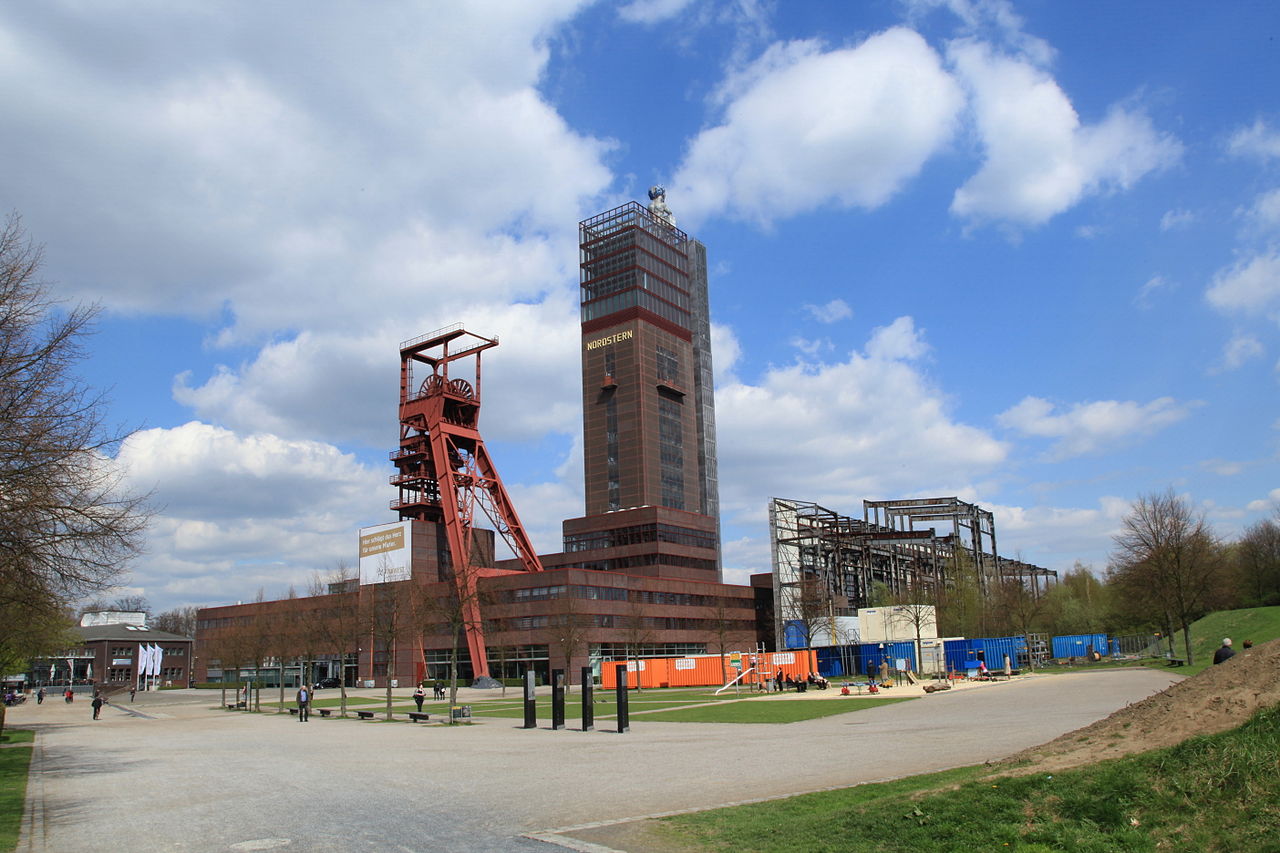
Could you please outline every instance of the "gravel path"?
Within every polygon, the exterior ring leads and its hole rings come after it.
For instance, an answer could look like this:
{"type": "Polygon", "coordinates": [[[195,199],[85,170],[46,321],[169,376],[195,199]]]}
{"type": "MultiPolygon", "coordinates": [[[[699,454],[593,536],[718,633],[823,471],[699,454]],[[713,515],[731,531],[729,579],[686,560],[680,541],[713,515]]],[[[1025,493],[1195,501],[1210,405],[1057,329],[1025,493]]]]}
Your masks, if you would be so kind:
{"type": "MultiPolygon", "coordinates": [[[[87,702],[28,704],[10,710],[9,723],[39,731],[21,851],[79,851],[110,847],[139,851],[305,850],[310,851],[545,851],[553,849],[527,835],[572,846],[566,828],[893,778],[1000,758],[1096,720],[1168,686],[1177,676],[1151,670],[1129,669],[1015,679],[932,695],[914,701],[784,725],[675,724],[632,719],[631,733],[600,732],[550,731],[548,700],[540,698],[541,729],[522,731],[517,720],[484,720],[462,727],[312,718],[306,725],[287,715],[231,713],[213,708],[216,693],[141,694],[132,709],[108,706],[94,723],[87,702]]],[[[828,691],[783,700],[857,702],[828,691]]]]}

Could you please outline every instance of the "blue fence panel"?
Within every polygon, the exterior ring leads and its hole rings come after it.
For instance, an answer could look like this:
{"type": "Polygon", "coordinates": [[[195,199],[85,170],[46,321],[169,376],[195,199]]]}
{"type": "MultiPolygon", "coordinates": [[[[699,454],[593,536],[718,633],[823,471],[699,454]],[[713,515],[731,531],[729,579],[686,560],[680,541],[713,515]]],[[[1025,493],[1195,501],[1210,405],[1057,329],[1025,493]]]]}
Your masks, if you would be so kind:
{"type": "Polygon", "coordinates": [[[1106,654],[1109,647],[1109,642],[1106,634],[1080,634],[1074,635],[1054,636],[1051,641],[1051,649],[1053,657],[1059,659],[1073,657],[1084,658],[1090,646],[1101,654],[1106,654]]]}
{"type": "Polygon", "coordinates": [[[861,658],[860,672],[873,675],[878,674],[881,661],[887,659],[891,671],[895,669],[897,659],[903,659],[907,660],[907,668],[912,670],[916,668],[915,646],[914,641],[901,641],[881,644],[877,643],[864,643],[858,647],[861,658]]]}
{"type": "Polygon", "coordinates": [[[949,640],[944,642],[944,656],[948,670],[960,672],[979,668],[979,663],[984,661],[988,669],[995,670],[1002,669],[1004,665],[1004,656],[1008,655],[1012,666],[1017,667],[1019,653],[1026,651],[1026,638],[1021,636],[1011,637],[949,640]]]}
{"type": "Polygon", "coordinates": [[[807,647],[808,632],[805,629],[805,624],[803,620],[788,620],[784,626],[784,640],[785,648],[790,649],[802,649],[807,647]]]}
{"type": "Polygon", "coordinates": [[[846,667],[847,673],[856,675],[861,669],[860,664],[861,657],[859,645],[849,645],[847,646],[825,647],[817,649],[818,667],[819,674],[829,679],[846,677],[846,667]]]}

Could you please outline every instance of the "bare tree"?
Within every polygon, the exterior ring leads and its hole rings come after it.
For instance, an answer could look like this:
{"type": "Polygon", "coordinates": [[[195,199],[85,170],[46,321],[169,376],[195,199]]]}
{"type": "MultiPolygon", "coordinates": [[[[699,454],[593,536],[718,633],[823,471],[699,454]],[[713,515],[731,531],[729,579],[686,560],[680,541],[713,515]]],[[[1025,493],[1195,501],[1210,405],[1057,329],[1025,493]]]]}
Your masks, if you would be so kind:
{"type": "Polygon", "coordinates": [[[936,636],[937,632],[936,607],[930,603],[913,600],[913,593],[909,591],[895,596],[896,601],[888,606],[889,613],[888,618],[889,623],[909,630],[914,635],[915,663],[916,674],[922,673],[922,640],[926,634],[936,636]]]}
{"type": "Polygon", "coordinates": [[[150,626],[155,629],[188,637],[194,637],[196,625],[197,608],[193,606],[187,606],[164,611],[156,615],[149,620],[150,626]]]}
{"type": "MultiPolygon", "coordinates": [[[[408,635],[412,612],[411,581],[392,580],[367,585],[361,590],[360,601],[364,633],[372,639],[371,664],[375,674],[380,667],[377,657],[382,656],[385,665],[385,713],[388,720],[392,718],[392,682],[395,671],[397,653],[408,635]]],[[[382,576],[390,576],[390,567],[383,566],[382,576]]]]}
{"type": "Polygon", "coordinates": [[[551,632],[551,644],[564,662],[566,690],[571,687],[573,674],[572,665],[573,659],[586,650],[588,633],[592,627],[589,616],[581,611],[579,599],[575,598],[573,585],[566,583],[562,592],[553,600],[554,604],[549,615],[549,628],[551,632]]]}
{"type": "Polygon", "coordinates": [[[642,592],[635,590],[630,590],[626,611],[622,618],[623,635],[628,658],[635,662],[637,677],[637,691],[642,689],[640,654],[642,647],[653,642],[653,633],[640,596],[642,592]]]}
{"type": "Polygon", "coordinates": [[[313,576],[309,585],[309,594],[314,599],[326,598],[324,602],[309,602],[302,612],[302,644],[305,650],[320,650],[338,655],[340,670],[340,716],[347,716],[347,701],[345,663],[348,654],[358,651],[363,631],[357,591],[351,588],[355,579],[354,570],[344,563],[339,563],[326,579],[317,574],[313,576]],[[332,588],[343,590],[335,593],[328,592],[332,588]]]}
{"type": "MultiPolygon", "coordinates": [[[[89,390],[76,376],[76,364],[85,357],[84,338],[89,334],[98,309],[87,305],[64,310],[50,297],[47,284],[38,278],[42,251],[28,240],[17,215],[10,215],[0,227],[0,608],[18,608],[25,612],[52,613],[85,596],[106,591],[117,584],[128,561],[140,551],[148,515],[144,497],[131,494],[113,457],[128,434],[105,425],[105,399],[89,390]]],[[[18,620],[4,619],[0,621],[0,647],[16,648],[23,636],[18,620]]]]}
{"type": "Polygon", "coordinates": [[[1192,648],[1189,627],[1203,612],[1221,573],[1223,562],[1223,550],[1202,515],[1194,513],[1188,502],[1169,489],[1162,493],[1142,496],[1132,506],[1115,541],[1117,547],[1112,558],[1111,576],[1120,594],[1128,597],[1151,618],[1162,618],[1168,627],[1182,632],[1187,663],[1192,663],[1192,648]]]}
{"type": "Polygon", "coordinates": [[[1246,528],[1236,547],[1236,562],[1239,575],[1238,585],[1246,603],[1256,606],[1280,604],[1280,510],[1275,518],[1262,520],[1246,528]]]}

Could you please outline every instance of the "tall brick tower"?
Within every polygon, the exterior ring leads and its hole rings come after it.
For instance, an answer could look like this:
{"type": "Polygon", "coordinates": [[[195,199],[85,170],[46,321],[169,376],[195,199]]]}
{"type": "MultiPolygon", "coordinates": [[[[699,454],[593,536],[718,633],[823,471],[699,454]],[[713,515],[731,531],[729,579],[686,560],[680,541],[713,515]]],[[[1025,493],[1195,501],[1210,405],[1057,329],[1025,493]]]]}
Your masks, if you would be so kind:
{"type": "Polygon", "coordinates": [[[649,207],[632,202],[580,222],[581,310],[586,516],[564,522],[565,552],[583,567],[659,577],[719,581],[718,497],[706,255],[706,247],[676,227],[660,187],[653,188],[649,207]]]}

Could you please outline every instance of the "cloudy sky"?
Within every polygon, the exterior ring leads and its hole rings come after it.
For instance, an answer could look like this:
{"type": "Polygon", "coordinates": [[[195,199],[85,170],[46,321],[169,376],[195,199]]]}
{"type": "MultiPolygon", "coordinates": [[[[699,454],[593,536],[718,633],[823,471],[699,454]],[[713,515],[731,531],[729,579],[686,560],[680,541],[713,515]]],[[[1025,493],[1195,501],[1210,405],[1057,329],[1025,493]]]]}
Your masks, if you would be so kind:
{"type": "Polygon", "coordinates": [[[1072,2],[724,0],[298,3],[44,2],[0,6],[0,208],[20,212],[61,298],[98,301],[105,310],[84,375],[111,392],[113,419],[139,430],[119,454],[137,488],[154,491],[160,512],[125,592],[146,594],[157,609],[275,595],[354,556],[358,527],[390,520],[387,452],[395,447],[399,341],[457,322],[502,341],[486,360],[482,431],[540,551],[559,550],[559,520],[582,513],[575,223],[663,183],[680,225],[709,246],[727,578],[768,570],[767,498],[807,499],[858,516],[862,500],[954,494],[994,510],[1002,553],[1061,571],[1080,561],[1102,571],[1119,518],[1137,495],[1172,487],[1201,507],[1224,537],[1271,513],[1280,499],[1280,68],[1280,7],[1270,2],[1072,2]]]}

